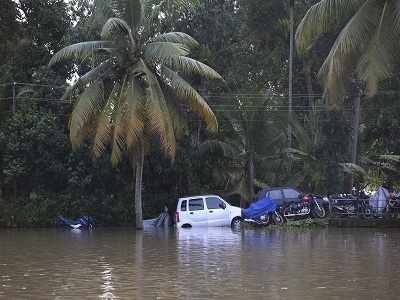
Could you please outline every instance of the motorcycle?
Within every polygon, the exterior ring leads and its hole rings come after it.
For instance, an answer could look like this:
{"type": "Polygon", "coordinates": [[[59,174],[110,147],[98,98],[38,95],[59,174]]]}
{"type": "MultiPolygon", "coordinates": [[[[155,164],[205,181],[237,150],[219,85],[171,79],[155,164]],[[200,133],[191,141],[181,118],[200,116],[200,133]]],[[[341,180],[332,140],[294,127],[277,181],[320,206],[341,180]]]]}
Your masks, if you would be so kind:
{"type": "Polygon", "coordinates": [[[392,193],[390,193],[390,197],[387,204],[386,210],[389,215],[390,216],[394,218],[395,217],[397,217],[397,219],[400,215],[400,193],[396,194],[392,193]]]}
{"type": "Polygon", "coordinates": [[[322,204],[322,198],[317,197],[310,194],[307,194],[303,196],[299,196],[299,201],[294,201],[284,205],[281,208],[281,214],[284,218],[289,219],[294,219],[310,217],[317,218],[322,218],[326,217],[326,211],[322,204]]]}
{"type": "Polygon", "coordinates": [[[268,197],[263,197],[249,206],[249,208],[242,210],[242,217],[245,222],[252,224],[267,226],[270,224],[282,225],[284,223],[284,219],[277,209],[277,205],[276,205],[275,201],[268,197]]]}
{"type": "Polygon", "coordinates": [[[331,205],[331,211],[332,215],[337,216],[351,216],[370,217],[372,214],[372,210],[369,204],[369,197],[362,192],[357,192],[353,191],[352,194],[341,194],[328,197],[331,205]]]}

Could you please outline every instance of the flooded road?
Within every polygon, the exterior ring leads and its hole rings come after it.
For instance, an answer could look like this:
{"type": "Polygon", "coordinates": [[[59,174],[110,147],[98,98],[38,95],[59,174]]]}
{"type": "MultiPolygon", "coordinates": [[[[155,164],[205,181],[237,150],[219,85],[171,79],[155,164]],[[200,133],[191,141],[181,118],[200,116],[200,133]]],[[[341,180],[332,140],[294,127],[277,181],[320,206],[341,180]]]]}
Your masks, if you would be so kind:
{"type": "Polygon", "coordinates": [[[51,229],[31,230],[0,230],[0,299],[241,299],[400,299],[400,230],[377,231],[369,229],[348,229],[278,230],[274,231],[250,230],[235,232],[229,228],[187,229],[176,231],[146,231],[137,233],[132,229],[97,229],[91,232],[75,232],[51,229]]]}

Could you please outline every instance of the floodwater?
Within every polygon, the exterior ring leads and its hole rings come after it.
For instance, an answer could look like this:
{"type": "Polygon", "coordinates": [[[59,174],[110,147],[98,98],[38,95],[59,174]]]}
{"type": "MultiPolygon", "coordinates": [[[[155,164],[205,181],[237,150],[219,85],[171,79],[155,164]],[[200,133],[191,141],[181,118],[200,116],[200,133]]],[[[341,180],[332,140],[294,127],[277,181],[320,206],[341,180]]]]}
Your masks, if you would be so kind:
{"type": "Polygon", "coordinates": [[[370,229],[305,229],[278,230],[272,231],[248,229],[236,232],[228,228],[183,229],[178,231],[152,230],[137,233],[132,229],[97,229],[91,232],[76,232],[52,229],[30,230],[0,230],[0,299],[199,299],[400,299],[400,230],[377,231],[370,229]]]}

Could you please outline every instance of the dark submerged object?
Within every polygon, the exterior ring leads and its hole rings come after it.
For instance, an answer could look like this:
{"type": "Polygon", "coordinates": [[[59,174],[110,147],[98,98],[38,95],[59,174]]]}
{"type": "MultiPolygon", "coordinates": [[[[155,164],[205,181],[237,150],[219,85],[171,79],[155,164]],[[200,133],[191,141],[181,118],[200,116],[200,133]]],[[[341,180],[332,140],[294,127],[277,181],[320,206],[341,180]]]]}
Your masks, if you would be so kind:
{"type": "Polygon", "coordinates": [[[70,229],[93,229],[95,226],[95,222],[93,217],[89,216],[83,216],[75,220],[70,219],[62,216],[59,216],[57,219],[58,224],[70,229]]]}

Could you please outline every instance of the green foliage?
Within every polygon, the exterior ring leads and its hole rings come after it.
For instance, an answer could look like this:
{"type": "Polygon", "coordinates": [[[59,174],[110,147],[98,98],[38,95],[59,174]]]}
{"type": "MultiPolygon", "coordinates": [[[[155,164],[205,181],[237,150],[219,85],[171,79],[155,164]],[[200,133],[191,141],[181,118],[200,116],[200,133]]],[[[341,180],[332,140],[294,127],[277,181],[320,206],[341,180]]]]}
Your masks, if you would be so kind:
{"type": "Polygon", "coordinates": [[[340,32],[331,48],[330,52],[320,70],[320,75],[332,101],[345,95],[347,84],[353,72],[357,71],[357,77],[366,82],[369,95],[376,94],[378,83],[390,77],[393,73],[393,67],[398,60],[397,51],[398,46],[396,42],[400,35],[399,25],[400,11],[396,0],[379,1],[357,0],[353,1],[321,0],[310,8],[297,29],[296,38],[298,49],[303,52],[310,48],[315,39],[320,35],[336,28],[340,28],[340,32]]]}
{"type": "Polygon", "coordinates": [[[299,54],[294,57],[294,108],[297,120],[292,123],[295,133],[292,149],[287,149],[288,27],[287,1],[237,0],[145,0],[143,10],[133,9],[140,1],[130,1],[131,9],[125,10],[108,4],[117,1],[102,0],[40,1],[28,0],[20,1],[2,0],[0,5],[0,138],[2,145],[0,152],[0,226],[51,226],[58,214],[74,217],[85,214],[94,215],[99,224],[110,225],[132,224],[134,217],[132,171],[126,151],[145,132],[149,137],[145,144],[147,154],[143,176],[143,209],[145,217],[155,217],[166,203],[173,209],[179,196],[215,192],[228,197],[233,190],[247,200],[262,186],[293,185],[307,192],[328,193],[343,192],[347,172],[359,170],[356,184],[376,187],[387,181],[398,187],[400,182],[398,156],[400,149],[398,138],[399,116],[397,63],[392,63],[392,42],[397,41],[398,21],[393,22],[393,16],[399,12],[393,1],[295,1],[295,22],[300,24],[298,31],[299,54]],[[322,101],[323,89],[317,79],[318,70],[327,56],[331,71],[339,70],[338,76],[328,73],[336,94],[340,92],[349,67],[373,87],[378,80],[382,89],[372,100],[363,101],[360,131],[360,158],[357,166],[349,164],[349,155],[351,107],[344,101],[340,110],[330,112],[322,101]],[[28,83],[16,85],[17,114],[11,116],[12,81],[28,83]],[[114,160],[123,162],[114,168],[107,158],[99,154],[110,151],[114,160]],[[77,78],[77,82],[62,95],[65,79],[77,78]],[[174,163],[159,152],[158,147],[168,153],[176,152],[174,163]],[[46,64],[57,51],[69,45],[53,58],[54,66],[50,71],[46,64]],[[73,152],[68,134],[82,146],[73,152]],[[216,129],[216,115],[219,121],[219,131],[211,135],[207,129],[216,129]],[[166,144],[174,138],[180,141],[174,149],[166,144]],[[93,161],[93,152],[100,156],[93,161]],[[78,59],[73,63],[66,58],[78,59]]]}

